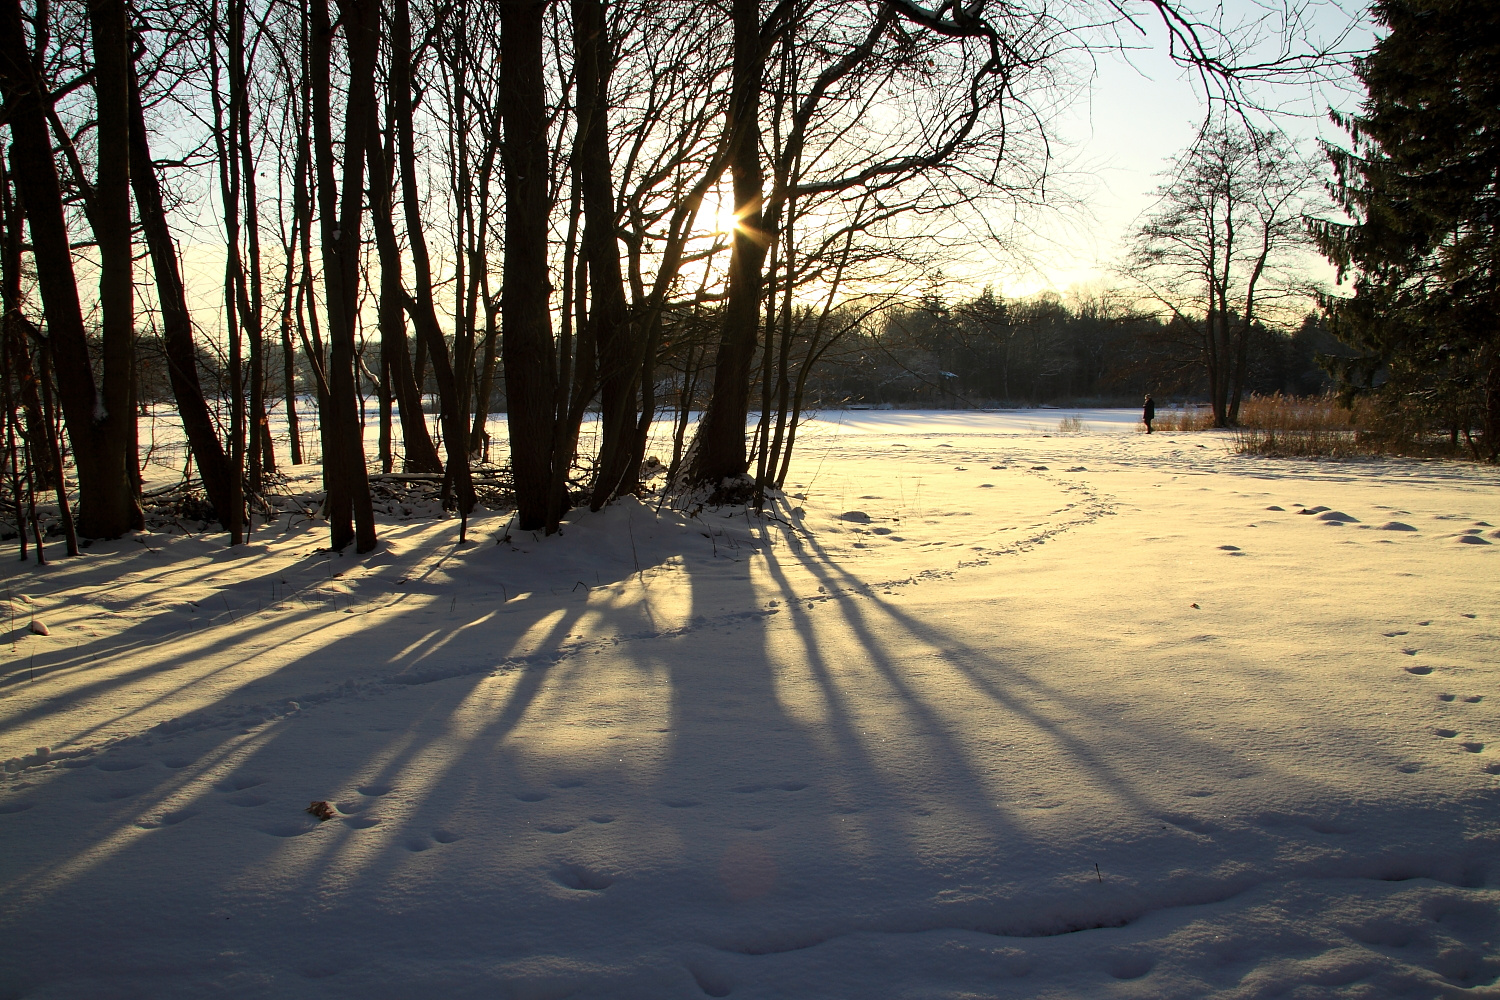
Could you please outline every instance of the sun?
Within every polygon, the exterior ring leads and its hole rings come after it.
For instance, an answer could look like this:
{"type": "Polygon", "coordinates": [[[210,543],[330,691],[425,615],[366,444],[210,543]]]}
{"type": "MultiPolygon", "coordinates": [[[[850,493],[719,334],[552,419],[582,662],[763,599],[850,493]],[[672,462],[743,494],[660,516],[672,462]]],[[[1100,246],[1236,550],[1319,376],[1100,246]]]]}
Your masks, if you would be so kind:
{"type": "Polygon", "coordinates": [[[715,235],[729,234],[741,229],[741,220],[734,210],[731,196],[721,196],[718,192],[711,192],[703,198],[701,216],[710,224],[710,232],[715,235]]]}

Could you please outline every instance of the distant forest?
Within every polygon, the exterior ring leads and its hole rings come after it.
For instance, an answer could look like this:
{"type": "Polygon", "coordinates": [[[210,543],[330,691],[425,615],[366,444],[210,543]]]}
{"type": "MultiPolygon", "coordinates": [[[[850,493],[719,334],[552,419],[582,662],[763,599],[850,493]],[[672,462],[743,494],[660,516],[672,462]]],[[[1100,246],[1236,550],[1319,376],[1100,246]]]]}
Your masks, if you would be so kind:
{"type": "MultiPolygon", "coordinates": [[[[816,316],[809,312],[794,342],[793,370],[806,372],[804,410],[874,405],[925,408],[1023,407],[1046,405],[1136,405],[1147,391],[1163,402],[1203,402],[1208,394],[1204,369],[1190,330],[1100,297],[1066,300],[1052,293],[1008,300],[987,290],[969,299],[928,296],[911,305],[865,310],[847,306],[823,319],[824,334],[815,336],[816,316]]],[[[1346,357],[1351,352],[1328,332],[1319,315],[1309,314],[1296,330],[1288,332],[1253,323],[1245,390],[1260,394],[1316,395],[1333,390],[1334,381],[1317,359],[1346,357]]],[[[700,409],[707,399],[712,371],[713,333],[722,322],[715,307],[679,312],[668,321],[656,396],[664,410],[700,409]]],[[[143,402],[171,403],[162,345],[147,335],[138,340],[143,402]]],[[[366,420],[373,422],[380,389],[370,375],[378,366],[378,344],[361,344],[359,391],[366,420]]],[[[207,386],[224,380],[225,363],[200,348],[200,374],[207,386]]],[[[424,381],[424,409],[437,412],[439,389],[430,373],[424,381]]],[[[504,412],[507,405],[502,385],[494,386],[489,412],[504,412]]],[[[297,380],[302,394],[314,393],[311,372],[303,370],[297,380]]]]}

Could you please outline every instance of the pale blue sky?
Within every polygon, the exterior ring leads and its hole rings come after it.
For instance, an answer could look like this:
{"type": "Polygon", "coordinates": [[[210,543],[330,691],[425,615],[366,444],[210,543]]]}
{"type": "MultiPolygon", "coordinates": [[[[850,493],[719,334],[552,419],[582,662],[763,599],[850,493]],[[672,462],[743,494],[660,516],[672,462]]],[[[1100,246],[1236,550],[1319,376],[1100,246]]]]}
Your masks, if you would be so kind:
{"type": "MultiPolygon", "coordinates": [[[[1038,234],[1021,242],[1028,261],[1000,253],[985,263],[975,262],[975,274],[983,275],[1007,295],[1024,295],[1047,289],[1061,293],[1078,286],[1120,284],[1111,269],[1119,254],[1121,241],[1135,220],[1154,203],[1153,191],[1168,160],[1189,145],[1208,108],[1201,81],[1170,61],[1158,21],[1136,49],[1098,55],[1093,82],[1055,124],[1062,140],[1056,186],[1060,211],[1039,211],[1031,221],[1038,234]]],[[[1342,82],[1263,84],[1251,93],[1258,102],[1281,111],[1270,120],[1311,147],[1318,136],[1340,137],[1326,119],[1330,105],[1352,110],[1359,98],[1347,77],[1342,82]]],[[[1359,25],[1349,43],[1361,47],[1371,39],[1363,3],[1353,0],[1325,0],[1311,11],[1315,28],[1331,39],[1353,20],[1359,25]]],[[[1223,0],[1227,20],[1257,16],[1271,0],[1223,0]]]]}

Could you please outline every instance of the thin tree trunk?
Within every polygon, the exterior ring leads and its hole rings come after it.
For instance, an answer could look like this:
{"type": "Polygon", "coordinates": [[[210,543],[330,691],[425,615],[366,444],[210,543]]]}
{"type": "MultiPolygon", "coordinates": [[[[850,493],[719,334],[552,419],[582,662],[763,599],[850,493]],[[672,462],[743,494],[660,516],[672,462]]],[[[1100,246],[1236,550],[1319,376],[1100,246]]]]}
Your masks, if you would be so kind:
{"type": "Polygon", "coordinates": [[[587,263],[590,295],[589,322],[597,349],[600,398],[600,448],[590,506],[596,512],[618,491],[631,489],[625,481],[635,427],[633,411],[638,370],[636,331],[629,325],[617,233],[607,119],[608,91],[612,56],[602,0],[572,0],[578,118],[574,152],[584,220],[581,249],[587,263]]]}
{"type": "Polygon", "coordinates": [[[221,524],[227,528],[230,522],[232,471],[201,387],[191,321],[175,248],[166,217],[161,188],[151,153],[137,81],[132,67],[129,94],[132,125],[130,136],[131,180],[138,211],[151,258],[161,316],[163,343],[170,383],[192,455],[195,460],[209,500],[221,524]]]}
{"type": "MultiPolygon", "coordinates": [[[[433,299],[432,268],[420,215],[414,133],[412,119],[410,21],[408,0],[395,0],[391,42],[391,107],[397,132],[402,198],[407,237],[412,253],[416,288],[408,304],[417,333],[431,360],[439,391],[440,420],[447,459],[446,470],[456,496],[459,513],[465,522],[475,502],[468,452],[469,429],[466,410],[467,382],[461,380],[462,356],[456,372],[440,327],[433,299]]],[[[545,184],[545,168],[540,178],[545,184]]],[[[542,250],[545,269],[545,243],[542,250]]]]}

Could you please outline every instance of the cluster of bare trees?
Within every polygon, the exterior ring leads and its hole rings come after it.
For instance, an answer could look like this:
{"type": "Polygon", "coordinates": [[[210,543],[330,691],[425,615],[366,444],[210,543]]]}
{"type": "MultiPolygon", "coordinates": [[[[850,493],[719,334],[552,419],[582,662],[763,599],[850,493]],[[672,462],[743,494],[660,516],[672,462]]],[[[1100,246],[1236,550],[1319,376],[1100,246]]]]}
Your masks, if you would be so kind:
{"type": "Polygon", "coordinates": [[[365,378],[379,396],[379,467],[442,476],[445,502],[466,519],[475,502],[472,469],[494,393],[503,389],[519,528],[551,531],[580,498],[594,508],[638,489],[648,430],[669,384],[683,401],[712,386],[692,443],[677,435],[679,481],[722,489],[775,486],[786,473],[808,371],[848,326],[844,316],[911,279],[929,239],[957,214],[981,212],[986,198],[1029,197],[1047,171],[1045,116],[1065,53],[1158,14],[1188,59],[1233,79],[1232,50],[1168,0],[1086,0],[1063,6],[884,0],[306,0],[0,0],[0,85],[4,94],[3,255],[8,476],[15,499],[50,489],[82,537],[114,537],[141,525],[137,341],[159,337],[192,460],[217,517],[237,543],[278,460],[268,418],[272,397],[283,397],[293,464],[303,460],[299,370],[311,372],[332,546],[367,551],[377,543],[358,385],[365,378]],[[584,418],[597,410],[600,430],[587,497],[569,492],[584,418]],[[187,280],[206,256],[223,263],[216,308],[187,280]],[[204,379],[203,343],[223,350],[223,378],[204,379]],[[437,389],[436,436],[421,413],[428,381],[437,389]]]}

